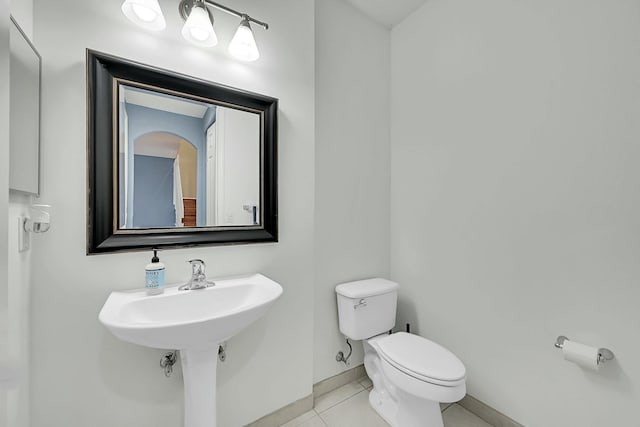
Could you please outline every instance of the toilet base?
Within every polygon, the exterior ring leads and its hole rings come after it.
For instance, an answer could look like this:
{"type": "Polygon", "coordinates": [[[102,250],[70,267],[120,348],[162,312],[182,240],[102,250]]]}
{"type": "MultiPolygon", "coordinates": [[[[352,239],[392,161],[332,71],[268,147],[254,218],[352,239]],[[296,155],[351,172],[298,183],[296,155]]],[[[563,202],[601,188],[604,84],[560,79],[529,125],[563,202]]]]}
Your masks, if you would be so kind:
{"type": "Polygon", "coordinates": [[[397,427],[398,425],[396,417],[398,411],[398,407],[396,402],[388,396],[384,396],[374,387],[369,394],[369,402],[372,408],[389,424],[393,427],[397,427]]]}
{"type": "Polygon", "coordinates": [[[400,391],[400,395],[397,402],[387,393],[378,391],[374,387],[369,394],[369,402],[373,409],[392,427],[443,427],[443,420],[439,403],[422,399],[400,391]]]}
{"type": "Polygon", "coordinates": [[[442,414],[440,410],[440,406],[438,402],[422,399],[400,391],[398,414],[398,427],[443,427],[443,421],[442,414]]]}

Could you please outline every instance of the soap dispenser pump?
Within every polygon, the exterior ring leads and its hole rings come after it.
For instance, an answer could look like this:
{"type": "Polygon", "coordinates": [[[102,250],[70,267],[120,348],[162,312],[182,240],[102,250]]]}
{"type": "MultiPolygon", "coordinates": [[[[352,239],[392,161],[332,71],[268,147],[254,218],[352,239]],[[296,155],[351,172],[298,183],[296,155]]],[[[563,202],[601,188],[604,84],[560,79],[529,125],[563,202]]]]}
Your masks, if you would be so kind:
{"type": "Polygon", "coordinates": [[[155,295],[160,294],[164,291],[165,281],[165,265],[161,263],[157,255],[157,249],[154,249],[154,255],[151,260],[151,263],[147,264],[145,268],[145,286],[148,295],[155,295]]]}

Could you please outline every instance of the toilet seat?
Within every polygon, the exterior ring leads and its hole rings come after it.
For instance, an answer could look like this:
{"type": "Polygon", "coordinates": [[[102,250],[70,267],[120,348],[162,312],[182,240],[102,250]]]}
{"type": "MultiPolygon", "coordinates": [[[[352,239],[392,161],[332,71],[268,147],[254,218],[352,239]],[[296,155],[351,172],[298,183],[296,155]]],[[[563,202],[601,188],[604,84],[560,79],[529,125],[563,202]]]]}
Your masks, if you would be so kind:
{"type": "Polygon", "coordinates": [[[429,340],[419,336],[403,332],[398,332],[379,339],[376,343],[381,357],[392,366],[406,374],[416,379],[433,384],[452,387],[465,383],[466,370],[463,364],[453,353],[441,346],[429,340]]]}

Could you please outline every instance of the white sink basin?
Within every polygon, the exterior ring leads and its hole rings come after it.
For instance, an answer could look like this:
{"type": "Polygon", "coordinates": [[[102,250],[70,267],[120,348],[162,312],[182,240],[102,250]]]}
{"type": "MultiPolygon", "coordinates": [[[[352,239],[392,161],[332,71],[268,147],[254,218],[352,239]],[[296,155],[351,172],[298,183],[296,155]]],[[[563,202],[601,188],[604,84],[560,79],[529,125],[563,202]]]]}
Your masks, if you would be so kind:
{"type": "Polygon", "coordinates": [[[149,347],[168,349],[179,349],[209,347],[220,343],[231,337],[263,315],[282,292],[282,286],[259,273],[253,276],[214,281],[216,286],[194,290],[178,290],[178,286],[168,287],[163,294],[150,296],[142,289],[127,291],[111,292],[100,313],[99,319],[115,336],[125,341],[149,347]]]}
{"type": "Polygon", "coordinates": [[[166,288],[163,294],[149,296],[144,289],[112,292],[105,303],[99,315],[99,320],[117,337],[125,341],[149,347],[180,350],[185,396],[184,427],[216,427],[216,377],[218,346],[263,315],[283,291],[278,283],[260,274],[249,276],[215,281],[215,285],[204,289],[178,291],[178,285],[166,288]]]}

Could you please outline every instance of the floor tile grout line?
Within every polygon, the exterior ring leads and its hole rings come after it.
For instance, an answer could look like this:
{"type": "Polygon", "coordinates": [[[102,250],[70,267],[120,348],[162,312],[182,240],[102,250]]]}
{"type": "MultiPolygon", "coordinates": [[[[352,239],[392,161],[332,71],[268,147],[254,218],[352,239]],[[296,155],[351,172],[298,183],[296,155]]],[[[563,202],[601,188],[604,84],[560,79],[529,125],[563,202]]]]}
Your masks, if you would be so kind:
{"type": "MultiPolygon", "coordinates": [[[[322,417],[321,413],[319,413],[318,416],[321,421],[324,425],[328,427],[329,425],[327,421],[322,417]]],[[[342,401],[345,402],[349,399],[344,400],[346,401],[342,401]]],[[[326,412],[328,411],[324,411],[322,412],[326,412]]]]}
{"type": "Polygon", "coordinates": [[[322,418],[321,414],[325,413],[333,408],[338,405],[345,403],[350,400],[354,398],[361,393],[368,391],[365,389],[363,389],[348,397],[339,402],[336,403],[330,407],[320,412],[316,411],[316,413],[322,418]]]}
{"type": "Polygon", "coordinates": [[[355,397],[364,391],[367,391],[363,388],[365,387],[362,387],[362,390],[358,390],[358,391],[354,393],[350,396],[346,398],[341,400],[340,402],[336,402],[335,404],[321,412],[327,412],[327,411],[335,406],[339,405],[342,403],[346,402],[346,401],[355,397]]]}
{"type": "MultiPolygon", "coordinates": [[[[340,405],[351,405],[354,403],[348,402],[353,400],[362,393],[368,394],[369,390],[365,389],[360,391],[339,403],[338,403],[333,407],[340,405]]],[[[329,421],[325,420],[324,416],[326,416],[329,411],[329,409],[319,413],[320,420],[326,425],[324,426],[331,427],[336,425],[334,424],[330,424],[329,421]]],[[[386,427],[390,425],[369,405],[366,406],[373,412],[373,414],[383,422],[386,427]]]]}
{"type": "Polygon", "coordinates": [[[445,412],[452,407],[456,405],[455,401],[454,403],[450,403],[447,407],[442,410],[441,413],[444,415],[445,412]]]}
{"type": "Polygon", "coordinates": [[[319,415],[318,416],[318,417],[322,424],[326,427],[328,427],[328,425],[323,418],[319,415]]]}
{"type": "MultiPolygon", "coordinates": [[[[349,399],[362,392],[363,390],[366,391],[366,390],[361,384],[356,381],[351,382],[353,383],[357,383],[362,389],[347,397],[335,403],[329,407],[328,407],[322,411],[317,411],[315,407],[315,401],[314,404],[314,411],[319,415],[323,412],[325,412],[337,405],[349,399]]],[[[322,395],[320,396],[324,396],[333,392],[329,392],[322,395]]]]}
{"type": "Polygon", "coordinates": [[[446,404],[444,407],[441,407],[441,413],[445,413],[443,412],[446,411],[446,409],[448,409],[451,405],[451,403],[446,404]]]}
{"type": "Polygon", "coordinates": [[[314,408],[318,414],[318,415],[329,410],[337,405],[347,401],[348,400],[352,397],[360,393],[362,391],[359,391],[337,402],[326,408],[321,411],[318,411],[314,408]]]}
{"type": "MultiPolygon", "coordinates": [[[[323,418],[322,418],[321,414],[326,412],[330,410],[336,406],[340,404],[345,403],[349,400],[351,400],[364,391],[365,392],[369,392],[372,387],[368,389],[363,385],[356,380],[357,384],[361,386],[363,390],[358,391],[352,395],[347,397],[344,399],[328,407],[322,411],[318,411],[314,406],[313,410],[317,417],[318,416],[325,425],[327,425],[323,418]]],[[[456,402],[451,402],[453,403],[448,403],[446,407],[441,410],[441,414],[444,414],[450,408],[456,404],[456,402]]],[[[330,392],[325,394],[332,393],[330,392]]]]}

